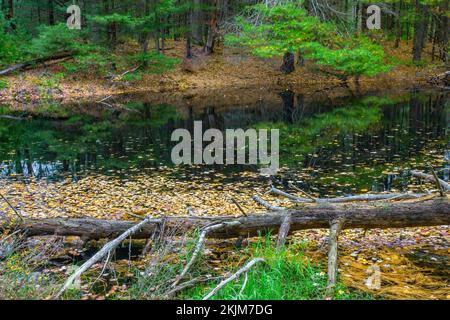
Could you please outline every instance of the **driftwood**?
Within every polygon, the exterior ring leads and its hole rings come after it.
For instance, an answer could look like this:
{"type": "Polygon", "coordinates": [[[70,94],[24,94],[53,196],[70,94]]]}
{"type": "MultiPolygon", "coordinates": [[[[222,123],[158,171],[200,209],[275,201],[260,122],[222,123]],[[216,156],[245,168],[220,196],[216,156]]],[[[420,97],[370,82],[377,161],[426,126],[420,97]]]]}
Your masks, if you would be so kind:
{"type": "Polygon", "coordinates": [[[390,200],[394,199],[398,200],[403,199],[410,199],[419,198],[424,196],[424,194],[399,193],[377,194],[368,194],[349,196],[344,197],[326,198],[318,198],[314,199],[308,198],[303,198],[295,196],[283,191],[273,187],[269,190],[271,192],[285,197],[296,202],[303,203],[311,203],[315,202],[320,203],[341,203],[361,201],[369,201],[390,200]]]}
{"type": "MultiPolygon", "coordinates": [[[[306,205],[301,208],[284,210],[282,215],[280,211],[273,211],[263,214],[248,214],[248,216],[218,216],[200,217],[192,216],[176,217],[166,217],[166,228],[173,229],[179,235],[183,235],[187,231],[227,222],[238,221],[234,225],[209,231],[208,237],[217,238],[236,238],[240,236],[256,236],[260,233],[277,233],[287,213],[291,215],[290,231],[319,228],[329,228],[330,222],[343,217],[346,222],[343,228],[388,228],[442,225],[450,225],[450,201],[446,198],[436,198],[436,200],[409,202],[374,203],[370,206],[366,204],[328,204],[306,205]]],[[[16,220],[12,226],[10,221],[0,222],[0,229],[10,229],[15,227],[26,231],[28,236],[54,235],[67,236],[78,236],[88,239],[95,239],[116,237],[135,225],[133,221],[113,220],[80,219],[60,218],[35,218],[35,219],[16,220]]],[[[148,239],[158,228],[162,219],[148,219],[147,223],[133,235],[135,239],[148,239]]]]}
{"type": "Polygon", "coordinates": [[[286,209],[281,207],[271,205],[271,204],[259,197],[260,196],[254,195],[253,198],[253,200],[270,210],[275,211],[282,211],[286,209]]]}
{"type": "Polygon", "coordinates": [[[75,54],[72,52],[61,52],[48,57],[39,58],[25,62],[12,65],[6,68],[7,69],[0,70],[0,75],[6,75],[15,71],[19,71],[28,69],[36,65],[44,63],[48,61],[63,59],[69,58],[73,56],[75,54]]]}

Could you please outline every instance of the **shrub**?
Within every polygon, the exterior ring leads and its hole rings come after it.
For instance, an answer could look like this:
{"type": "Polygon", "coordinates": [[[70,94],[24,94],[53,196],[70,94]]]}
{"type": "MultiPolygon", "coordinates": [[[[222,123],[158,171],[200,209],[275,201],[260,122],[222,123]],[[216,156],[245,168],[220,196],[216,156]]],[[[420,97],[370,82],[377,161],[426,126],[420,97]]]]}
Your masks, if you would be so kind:
{"type": "Polygon", "coordinates": [[[0,65],[5,65],[14,62],[19,56],[19,49],[14,39],[14,35],[6,32],[7,26],[7,22],[4,18],[3,14],[0,11],[0,65]]]}
{"type": "Polygon", "coordinates": [[[147,64],[147,69],[152,73],[159,74],[172,69],[181,61],[177,58],[169,57],[165,55],[155,52],[149,52],[149,53],[133,55],[130,59],[131,62],[143,64],[147,64]]]}
{"type": "Polygon", "coordinates": [[[7,80],[4,80],[0,79],[0,90],[2,90],[8,88],[8,84],[9,85],[7,80]]]}
{"type": "Polygon", "coordinates": [[[62,23],[52,26],[42,26],[38,28],[39,34],[37,38],[33,39],[31,43],[30,52],[35,56],[41,57],[44,56],[50,56],[58,52],[71,51],[78,51],[80,46],[81,36],[81,32],[78,30],[74,30],[68,29],[66,25],[62,23]]]}

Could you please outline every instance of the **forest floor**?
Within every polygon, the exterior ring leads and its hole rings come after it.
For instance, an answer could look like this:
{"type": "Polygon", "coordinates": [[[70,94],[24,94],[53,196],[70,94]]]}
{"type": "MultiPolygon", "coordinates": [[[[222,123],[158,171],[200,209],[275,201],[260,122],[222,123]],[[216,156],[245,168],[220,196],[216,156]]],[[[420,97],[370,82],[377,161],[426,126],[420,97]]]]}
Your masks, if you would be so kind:
{"type": "MultiPolygon", "coordinates": [[[[182,181],[158,174],[152,178],[139,174],[124,180],[102,175],[88,176],[75,183],[69,179],[49,184],[45,181],[32,179],[26,183],[22,181],[1,181],[0,188],[13,206],[27,217],[87,217],[105,219],[136,219],[131,214],[144,216],[150,211],[154,216],[185,215],[187,206],[191,207],[197,215],[234,215],[237,211],[236,206],[229,200],[231,196],[238,201],[246,212],[262,213],[268,210],[251,200],[253,194],[263,194],[267,189],[266,185],[253,183],[254,178],[250,175],[240,182],[221,184],[215,180],[182,181]]],[[[449,299],[449,247],[450,237],[449,226],[366,230],[358,229],[344,230],[339,241],[339,269],[341,282],[345,287],[338,295],[343,298],[352,293],[347,288],[378,298],[389,299],[449,299]],[[380,269],[381,287],[377,289],[367,287],[366,282],[374,265],[380,269]]],[[[321,274],[326,275],[328,230],[305,230],[296,232],[289,237],[288,252],[300,256],[313,265],[318,266],[321,274]]],[[[243,264],[248,255],[244,247],[238,250],[232,242],[211,241],[206,247],[204,261],[213,274],[227,274],[231,269],[243,264]]],[[[126,251],[111,267],[121,269],[125,268],[124,275],[133,279],[129,274],[128,245],[124,244],[122,251],[126,251]]],[[[86,248],[80,249],[75,247],[64,253],[57,260],[73,261],[86,254],[86,248]]],[[[266,194],[265,199],[274,205],[288,207],[293,205],[287,199],[266,194]]],[[[105,293],[93,293],[88,284],[81,295],[88,299],[105,298],[105,293]]],[[[46,272],[55,272],[65,279],[71,271],[68,267],[60,265],[46,272]]],[[[100,262],[85,281],[96,279],[104,264],[100,262]]],[[[0,212],[13,214],[6,203],[0,201],[0,212]]],[[[142,270],[146,258],[133,261],[133,266],[142,270]]],[[[130,284],[119,286],[124,298],[129,293],[130,284]]],[[[69,243],[75,244],[81,241],[76,237],[70,237],[69,243]]],[[[257,239],[246,239],[244,243],[254,243],[257,239]]]]}
{"type": "MultiPolygon", "coordinates": [[[[228,101],[231,105],[244,97],[253,97],[263,94],[269,90],[278,90],[290,89],[299,93],[309,93],[342,87],[342,83],[339,79],[319,72],[307,62],[305,66],[297,66],[296,71],[286,76],[280,70],[281,58],[261,59],[247,55],[238,49],[219,47],[214,54],[207,56],[201,53],[201,48],[197,46],[194,50],[198,56],[188,68],[182,61],[172,69],[161,74],[154,74],[144,71],[139,72],[139,80],[107,79],[92,73],[82,74],[78,73],[68,74],[60,63],[46,67],[42,67],[1,78],[6,83],[0,91],[0,102],[18,107],[28,108],[49,100],[61,103],[74,103],[96,101],[112,95],[137,94],[145,94],[155,100],[165,100],[169,97],[184,100],[190,100],[194,98],[199,101],[209,96],[230,92],[228,101]],[[245,89],[245,95],[240,94],[245,89]]],[[[357,87],[353,81],[349,82],[351,91],[363,91],[381,89],[403,88],[426,84],[427,78],[446,70],[441,62],[430,62],[428,48],[424,51],[425,60],[419,67],[411,63],[411,43],[401,43],[400,48],[394,48],[392,42],[385,42],[384,46],[386,51],[387,62],[396,66],[388,73],[372,78],[362,77],[357,87]]],[[[184,42],[167,41],[165,54],[170,57],[176,57],[181,61],[184,53],[184,42]]],[[[136,45],[127,44],[117,49],[119,58],[139,49],[136,45]]],[[[114,71],[118,76],[128,69],[114,71]]]]}

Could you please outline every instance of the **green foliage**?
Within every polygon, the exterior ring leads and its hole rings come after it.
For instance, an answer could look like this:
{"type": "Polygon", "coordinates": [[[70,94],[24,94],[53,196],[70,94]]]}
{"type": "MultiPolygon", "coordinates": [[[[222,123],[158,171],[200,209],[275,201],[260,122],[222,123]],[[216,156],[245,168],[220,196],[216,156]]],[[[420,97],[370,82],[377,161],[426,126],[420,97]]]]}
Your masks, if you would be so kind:
{"type": "Polygon", "coordinates": [[[299,7],[299,4],[289,3],[271,8],[266,7],[264,4],[258,4],[248,8],[249,14],[261,16],[262,21],[259,25],[252,22],[248,22],[244,17],[239,16],[236,21],[241,30],[239,36],[231,35],[225,36],[226,44],[231,45],[245,45],[250,48],[251,52],[257,56],[264,57],[282,56],[285,52],[295,52],[302,48],[305,43],[329,38],[335,31],[332,24],[323,23],[316,17],[308,15],[305,9],[299,7]]]}
{"type": "Polygon", "coordinates": [[[173,22],[170,22],[170,17],[176,14],[184,14],[193,6],[189,1],[185,2],[181,2],[173,0],[159,0],[152,3],[150,10],[143,15],[139,17],[134,18],[132,26],[134,27],[135,31],[143,33],[149,33],[153,32],[157,30],[162,30],[170,28],[172,32],[179,32],[173,22]]]}
{"type": "Polygon", "coordinates": [[[0,79],[0,90],[8,88],[9,84],[7,80],[5,79],[0,79]]]}
{"type": "Polygon", "coordinates": [[[66,64],[65,67],[68,72],[80,72],[85,73],[90,72],[100,74],[105,74],[109,68],[112,62],[112,56],[102,51],[92,52],[85,54],[80,54],[76,56],[76,62],[71,64],[66,64]]]}
{"type": "Polygon", "coordinates": [[[291,124],[280,122],[271,123],[265,122],[261,122],[255,126],[259,129],[280,129],[280,147],[284,155],[281,160],[282,164],[286,165],[295,166],[302,162],[305,155],[314,153],[317,148],[327,144],[334,139],[337,134],[355,133],[359,133],[363,132],[380,121],[382,116],[381,109],[375,106],[370,108],[366,105],[355,105],[345,108],[339,108],[327,113],[319,114],[298,123],[291,124]]]}
{"type": "Polygon", "coordinates": [[[341,72],[345,75],[354,76],[366,75],[367,76],[374,76],[382,72],[388,72],[392,67],[385,63],[384,51],[381,46],[370,42],[367,38],[361,37],[349,41],[342,47],[337,49],[329,48],[317,42],[306,43],[303,47],[305,55],[305,58],[313,60],[316,64],[326,66],[341,72]]]}
{"type": "Polygon", "coordinates": [[[122,79],[124,81],[130,81],[130,82],[134,81],[138,81],[142,79],[142,74],[137,72],[131,72],[133,73],[129,73],[123,76],[122,79]]]}
{"type": "Polygon", "coordinates": [[[305,58],[312,60],[317,64],[331,68],[348,76],[358,76],[362,75],[373,76],[379,73],[389,71],[390,67],[384,62],[384,52],[380,45],[372,43],[365,37],[355,37],[345,38],[337,34],[337,28],[334,24],[321,22],[317,17],[311,16],[300,6],[302,2],[296,1],[278,5],[272,8],[259,4],[249,7],[250,16],[260,16],[261,22],[257,23],[248,21],[245,17],[239,16],[236,21],[241,30],[239,35],[226,36],[226,44],[231,45],[243,45],[249,48],[254,55],[264,58],[283,55],[287,52],[293,53],[299,51],[303,53],[305,58]]]}
{"type": "Polygon", "coordinates": [[[79,48],[79,44],[81,40],[81,32],[77,30],[71,30],[67,28],[66,24],[61,23],[53,26],[43,26],[39,27],[39,33],[38,37],[33,39],[31,43],[30,49],[31,53],[35,56],[40,57],[50,56],[58,52],[71,51],[75,51],[79,48]]]}
{"type": "MultiPolygon", "coordinates": [[[[327,283],[327,278],[326,273],[322,271],[319,265],[311,264],[303,254],[303,244],[299,243],[292,244],[286,249],[278,252],[271,243],[269,236],[265,241],[259,240],[249,251],[250,256],[255,257],[261,257],[265,259],[266,264],[260,263],[248,271],[248,279],[245,287],[243,287],[244,277],[235,282],[230,283],[218,292],[212,299],[223,300],[290,300],[323,299],[327,283]]],[[[195,299],[201,299],[215,287],[218,283],[214,283],[209,285],[192,289],[185,294],[182,298],[195,299]]],[[[352,293],[339,283],[336,288],[335,299],[367,298],[369,297],[352,293]]]]}
{"type": "Polygon", "coordinates": [[[65,74],[60,72],[60,73],[53,74],[52,76],[39,78],[35,80],[34,79],[34,83],[38,85],[41,89],[49,89],[58,88],[62,79],[65,77],[65,74]]]}
{"type": "Polygon", "coordinates": [[[38,242],[33,246],[26,247],[22,241],[16,237],[11,238],[3,237],[0,233],[0,300],[18,300],[45,299],[53,295],[63,282],[63,278],[54,274],[39,272],[48,266],[48,260],[50,256],[54,254],[54,251],[57,245],[51,242],[47,243],[38,242]]]}
{"type": "Polygon", "coordinates": [[[145,64],[147,65],[147,70],[151,73],[159,74],[168,71],[172,69],[179,63],[180,63],[180,59],[166,56],[162,54],[155,52],[150,52],[148,53],[143,53],[134,55],[129,58],[130,61],[134,63],[145,64]]]}
{"type": "Polygon", "coordinates": [[[135,24],[134,20],[132,16],[128,14],[112,13],[114,14],[102,15],[90,15],[87,17],[91,20],[90,21],[98,24],[106,26],[112,24],[119,24],[125,26],[133,27],[135,24]]]}
{"type": "Polygon", "coordinates": [[[16,39],[14,36],[14,34],[6,32],[8,23],[4,18],[3,14],[4,13],[0,12],[0,66],[8,64],[13,62],[19,58],[20,52],[16,39]]]}
{"type": "Polygon", "coordinates": [[[52,26],[41,25],[38,29],[39,34],[38,37],[33,39],[30,46],[30,52],[37,57],[48,56],[59,52],[70,51],[77,52],[80,47],[82,32],[78,30],[71,30],[63,23],[52,26]]]}
{"type": "Polygon", "coordinates": [[[114,59],[110,52],[104,48],[98,45],[86,43],[77,43],[75,46],[77,54],[75,56],[75,61],[63,63],[65,70],[69,73],[79,73],[83,74],[92,73],[100,75],[104,75],[110,68],[114,59]]]}

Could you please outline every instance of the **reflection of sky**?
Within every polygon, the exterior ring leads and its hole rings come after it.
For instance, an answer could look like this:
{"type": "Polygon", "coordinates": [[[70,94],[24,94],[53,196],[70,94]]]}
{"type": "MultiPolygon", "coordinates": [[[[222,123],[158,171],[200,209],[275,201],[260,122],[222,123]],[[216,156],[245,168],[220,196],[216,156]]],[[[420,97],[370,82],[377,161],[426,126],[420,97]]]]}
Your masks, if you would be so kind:
{"type": "Polygon", "coordinates": [[[17,162],[11,161],[4,161],[0,163],[0,177],[5,177],[13,173],[22,172],[23,175],[27,177],[31,176],[38,177],[44,177],[42,176],[50,177],[56,175],[61,168],[62,164],[62,161],[49,162],[45,163],[34,161],[31,164],[31,171],[30,173],[29,163],[23,159],[20,163],[20,168],[17,167],[17,162]]]}

